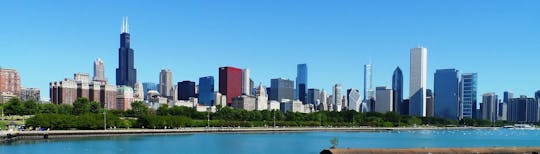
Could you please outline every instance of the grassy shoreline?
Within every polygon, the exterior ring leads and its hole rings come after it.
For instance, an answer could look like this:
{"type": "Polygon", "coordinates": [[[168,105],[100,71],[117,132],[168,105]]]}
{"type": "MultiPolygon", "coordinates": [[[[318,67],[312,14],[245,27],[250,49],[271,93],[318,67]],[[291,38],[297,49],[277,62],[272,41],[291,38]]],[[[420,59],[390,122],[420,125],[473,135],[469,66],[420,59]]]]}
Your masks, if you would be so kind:
{"type": "Polygon", "coordinates": [[[341,127],[337,128],[315,127],[282,127],[278,128],[266,127],[258,127],[212,128],[196,127],[194,128],[166,129],[133,129],[111,130],[63,130],[41,131],[24,131],[10,132],[4,131],[0,133],[2,142],[22,140],[58,139],[69,138],[95,137],[118,136],[145,135],[158,135],[181,134],[190,134],[213,133],[276,133],[299,132],[327,131],[342,132],[363,132],[386,131],[396,131],[419,130],[464,130],[487,129],[499,129],[496,127],[341,127]]]}

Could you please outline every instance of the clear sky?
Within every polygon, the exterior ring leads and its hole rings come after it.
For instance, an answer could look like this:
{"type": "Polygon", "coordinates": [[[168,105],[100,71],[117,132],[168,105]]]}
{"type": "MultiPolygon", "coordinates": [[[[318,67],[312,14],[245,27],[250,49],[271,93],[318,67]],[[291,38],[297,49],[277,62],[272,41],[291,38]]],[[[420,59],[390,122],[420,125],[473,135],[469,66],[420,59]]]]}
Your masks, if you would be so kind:
{"type": "Polygon", "coordinates": [[[330,91],[333,84],[342,83],[343,89],[354,88],[362,89],[363,73],[362,65],[372,61],[374,86],[391,86],[392,71],[399,65],[404,71],[405,95],[408,96],[409,70],[409,49],[420,45],[428,48],[428,87],[433,88],[433,75],[436,69],[451,68],[459,69],[461,73],[475,72],[479,73],[479,93],[494,92],[500,94],[505,90],[512,90],[518,95],[523,94],[531,96],[540,86],[538,69],[540,42],[540,1],[534,0],[507,1],[497,0],[375,0],[371,1],[349,0],[332,1],[324,0],[233,0],[141,1],[116,1],[104,0],[82,1],[75,0],[57,1],[6,1],[0,2],[0,66],[17,69],[20,73],[23,86],[41,88],[44,99],[49,97],[48,83],[72,77],[75,72],[92,73],[93,61],[99,57],[105,61],[106,75],[111,83],[115,82],[115,69],[118,65],[119,36],[122,16],[129,16],[130,30],[139,82],[157,82],[160,69],[169,68],[173,71],[174,81],[191,80],[198,81],[198,77],[211,75],[217,78],[219,66],[233,66],[250,69],[255,82],[268,85],[271,78],[283,77],[292,79],[296,78],[296,63],[307,63],[309,71],[309,88],[318,88],[330,91]]]}

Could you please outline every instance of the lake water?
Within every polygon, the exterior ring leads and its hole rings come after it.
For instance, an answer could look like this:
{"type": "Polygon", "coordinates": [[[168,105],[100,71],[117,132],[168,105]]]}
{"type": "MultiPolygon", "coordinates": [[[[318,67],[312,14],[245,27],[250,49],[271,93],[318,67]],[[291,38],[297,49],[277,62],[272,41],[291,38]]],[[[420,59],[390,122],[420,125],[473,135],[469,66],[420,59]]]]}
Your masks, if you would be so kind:
{"type": "Polygon", "coordinates": [[[337,137],[339,141],[338,148],[412,148],[435,147],[515,147],[540,146],[540,130],[516,130],[498,129],[496,130],[433,130],[399,131],[359,132],[305,132],[283,133],[253,133],[241,134],[233,133],[199,134],[163,135],[151,136],[127,136],[105,137],[92,137],[72,139],[64,139],[29,141],[19,141],[0,145],[0,153],[7,154],[47,153],[51,154],[60,153],[96,154],[109,153],[123,153],[127,154],[138,153],[186,153],[193,154],[224,153],[228,154],[237,153],[255,154],[274,153],[319,153],[322,149],[330,147],[330,140],[337,137]]]}

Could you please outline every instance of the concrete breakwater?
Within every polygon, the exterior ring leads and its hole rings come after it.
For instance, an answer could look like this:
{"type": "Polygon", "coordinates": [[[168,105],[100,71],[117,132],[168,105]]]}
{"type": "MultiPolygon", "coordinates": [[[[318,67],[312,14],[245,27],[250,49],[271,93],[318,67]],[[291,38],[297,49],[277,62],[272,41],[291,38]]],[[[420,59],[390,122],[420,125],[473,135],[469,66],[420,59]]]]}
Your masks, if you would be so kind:
{"type": "Polygon", "coordinates": [[[483,153],[502,153],[506,154],[510,153],[531,154],[540,153],[540,147],[486,147],[484,148],[422,148],[400,149],[328,149],[321,151],[321,154],[384,154],[407,153],[412,154],[425,153],[483,153]]]}
{"type": "Polygon", "coordinates": [[[494,128],[460,127],[407,127],[391,128],[369,127],[339,128],[313,127],[283,127],[279,128],[267,127],[239,128],[214,128],[191,128],[169,129],[137,129],[115,130],[64,130],[42,131],[28,131],[4,132],[0,133],[0,139],[2,142],[28,139],[41,139],[64,138],[77,137],[100,136],[132,135],[151,135],[174,134],[206,133],[264,133],[287,132],[325,131],[386,131],[409,130],[450,130],[485,129],[496,129],[494,128]]]}

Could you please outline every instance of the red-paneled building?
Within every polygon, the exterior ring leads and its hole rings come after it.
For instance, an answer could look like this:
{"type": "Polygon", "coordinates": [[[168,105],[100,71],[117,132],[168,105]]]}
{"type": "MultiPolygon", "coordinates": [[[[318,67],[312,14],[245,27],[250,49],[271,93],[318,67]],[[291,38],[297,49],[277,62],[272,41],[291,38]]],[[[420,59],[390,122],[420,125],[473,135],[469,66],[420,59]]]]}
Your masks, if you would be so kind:
{"type": "Polygon", "coordinates": [[[241,96],[242,92],[242,69],[233,67],[220,67],[219,70],[219,91],[222,95],[226,95],[227,101],[227,105],[230,106],[234,97],[241,96]]]}

